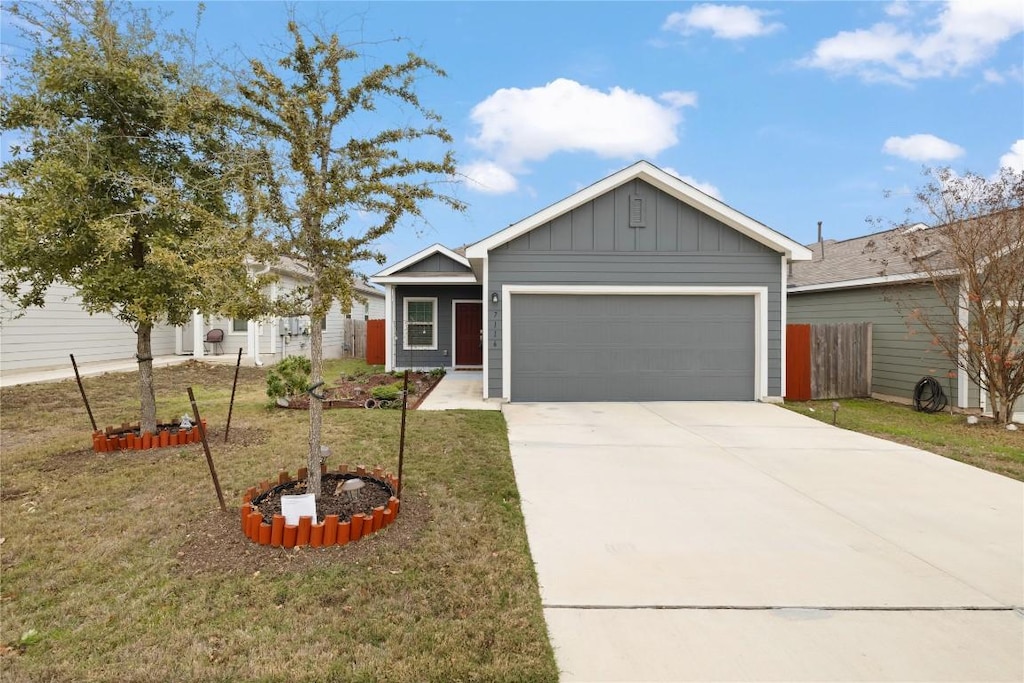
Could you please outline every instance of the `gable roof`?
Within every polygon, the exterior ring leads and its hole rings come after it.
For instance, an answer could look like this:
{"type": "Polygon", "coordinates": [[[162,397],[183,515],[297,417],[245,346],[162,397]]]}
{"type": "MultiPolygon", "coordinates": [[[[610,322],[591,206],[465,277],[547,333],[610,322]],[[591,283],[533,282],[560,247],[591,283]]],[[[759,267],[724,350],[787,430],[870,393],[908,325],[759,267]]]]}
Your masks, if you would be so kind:
{"type": "Polygon", "coordinates": [[[471,270],[470,262],[465,256],[438,243],[436,243],[383,270],[370,278],[371,282],[386,284],[415,284],[424,283],[449,284],[476,283],[477,279],[471,270]],[[436,254],[440,254],[463,266],[468,270],[457,272],[401,272],[406,269],[436,254]]]}
{"type": "MultiPolygon", "coordinates": [[[[276,272],[308,280],[310,279],[309,268],[303,261],[286,256],[280,256],[269,268],[276,272]]],[[[384,293],[369,283],[364,280],[365,276],[357,273],[353,278],[352,283],[355,290],[363,294],[372,296],[383,297],[384,293]]]]}
{"type": "Polygon", "coordinates": [[[522,220],[467,247],[466,255],[470,260],[485,259],[489,251],[510,241],[634,179],[640,179],[675,198],[718,220],[749,238],[785,255],[793,261],[809,260],[812,254],[805,247],[693,187],[682,180],[645,161],[640,161],[577,192],[522,220]]]}

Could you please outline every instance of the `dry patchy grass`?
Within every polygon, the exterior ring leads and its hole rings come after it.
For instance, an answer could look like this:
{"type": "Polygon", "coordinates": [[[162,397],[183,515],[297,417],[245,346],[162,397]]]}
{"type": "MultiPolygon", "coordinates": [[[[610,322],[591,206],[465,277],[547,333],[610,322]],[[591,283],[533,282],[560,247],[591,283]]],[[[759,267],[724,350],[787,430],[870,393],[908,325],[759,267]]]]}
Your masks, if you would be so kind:
{"type": "MultiPolygon", "coordinates": [[[[931,414],[915,411],[912,407],[870,399],[848,399],[839,401],[838,426],[925,450],[1012,478],[1024,481],[1024,430],[1009,431],[998,425],[984,422],[969,426],[964,415],[945,412],[931,414]]],[[[833,418],[830,400],[787,403],[786,408],[831,423],[833,418]]]]}
{"type": "MultiPolygon", "coordinates": [[[[267,409],[262,370],[243,369],[229,443],[222,444],[233,367],[198,364],[156,370],[161,417],[188,412],[186,387],[192,385],[211,430],[214,456],[229,505],[229,514],[220,514],[200,445],[131,454],[95,454],[88,451],[89,425],[74,382],[14,387],[2,391],[0,507],[3,523],[0,643],[8,646],[0,660],[3,681],[554,681],[558,674],[547,638],[508,451],[503,419],[499,413],[410,413],[403,512],[391,527],[364,541],[341,548],[290,551],[256,546],[241,539],[236,509],[243,490],[283,468],[293,471],[304,464],[306,413],[267,409]],[[19,649],[19,638],[32,628],[39,634],[19,649]]],[[[333,461],[396,466],[399,411],[334,410],[325,412],[324,440],[334,448],[333,461]]],[[[100,424],[135,419],[134,376],[109,375],[84,380],[100,424]]],[[[349,371],[336,362],[330,372],[349,371]]]]}

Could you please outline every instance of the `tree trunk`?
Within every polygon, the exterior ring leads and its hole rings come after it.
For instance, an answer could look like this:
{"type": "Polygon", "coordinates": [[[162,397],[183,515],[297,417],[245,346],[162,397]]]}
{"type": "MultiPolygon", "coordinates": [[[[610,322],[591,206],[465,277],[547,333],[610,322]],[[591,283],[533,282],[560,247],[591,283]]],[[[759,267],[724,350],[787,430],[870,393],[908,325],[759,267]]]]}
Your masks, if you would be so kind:
{"type": "Polygon", "coordinates": [[[140,323],[137,330],[137,346],[138,380],[141,414],[140,424],[142,432],[156,433],[156,404],[153,380],[152,348],[151,341],[152,325],[148,323],[140,323]]]}
{"type": "MultiPolygon", "coordinates": [[[[309,399],[309,444],[307,492],[319,497],[321,493],[321,435],[323,408],[321,400],[311,395],[309,399]]],[[[315,385],[323,380],[323,352],[322,348],[323,334],[321,327],[322,318],[311,314],[310,321],[310,333],[311,385],[315,385]]],[[[319,306],[321,294],[314,283],[312,297],[313,311],[319,306]]],[[[315,390],[318,394],[323,391],[322,387],[315,390]]]]}

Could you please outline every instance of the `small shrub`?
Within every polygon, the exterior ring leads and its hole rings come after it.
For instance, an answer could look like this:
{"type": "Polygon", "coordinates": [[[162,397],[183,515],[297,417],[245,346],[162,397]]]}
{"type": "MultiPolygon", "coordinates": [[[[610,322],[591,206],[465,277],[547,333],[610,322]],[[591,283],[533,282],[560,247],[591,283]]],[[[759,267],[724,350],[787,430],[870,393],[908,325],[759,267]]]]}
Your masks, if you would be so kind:
{"type": "Polygon", "coordinates": [[[392,383],[394,384],[378,386],[373,388],[371,394],[374,399],[382,401],[396,401],[401,397],[402,389],[401,383],[392,383]]]}
{"type": "Polygon", "coordinates": [[[308,389],[311,370],[311,363],[309,359],[303,356],[290,356],[280,362],[269,370],[267,376],[267,395],[271,398],[285,398],[302,393],[308,389]]]}
{"type": "Polygon", "coordinates": [[[446,369],[443,367],[437,367],[430,371],[429,375],[430,374],[432,378],[438,378],[443,377],[446,373],[446,369]]]}

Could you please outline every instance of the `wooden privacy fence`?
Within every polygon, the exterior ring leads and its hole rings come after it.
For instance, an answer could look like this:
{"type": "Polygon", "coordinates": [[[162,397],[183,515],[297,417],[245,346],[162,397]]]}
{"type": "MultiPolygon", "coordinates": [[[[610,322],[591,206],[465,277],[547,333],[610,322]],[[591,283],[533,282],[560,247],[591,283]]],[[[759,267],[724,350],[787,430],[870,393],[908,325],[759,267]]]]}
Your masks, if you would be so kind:
{"type": "Polygon", "coordinates": [[[380,365],[385,363],[384,332],[385,320],[358,320],[349,318],[344,320],[343,331],[343,346],[342,357],[353,358],[364,358],[368,364],[380,365]]]}
{"type": "Polygon", "coordinates": [[[832,324],[788,324],[786,331],[786,398],[790,400],[803,400],[860,397],[870,396],[871,390],[872,323],[836,323],[832,324]]]}

